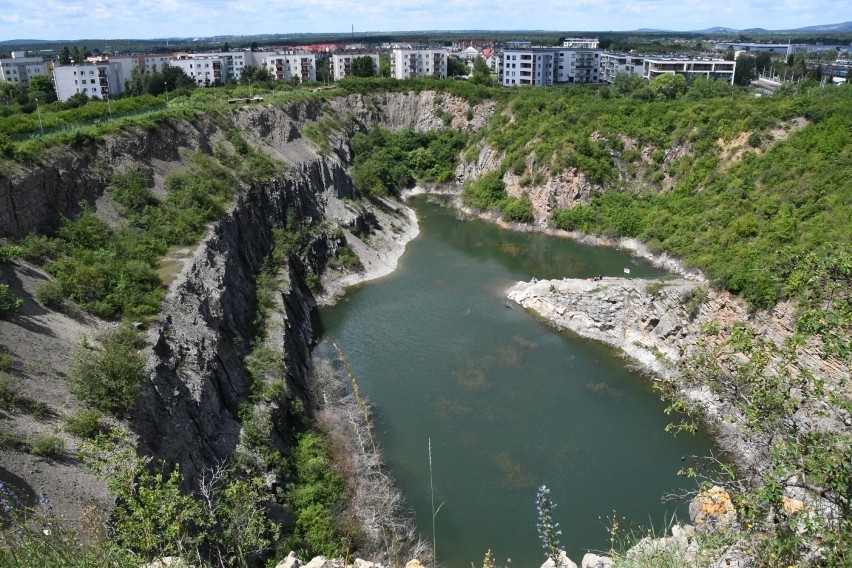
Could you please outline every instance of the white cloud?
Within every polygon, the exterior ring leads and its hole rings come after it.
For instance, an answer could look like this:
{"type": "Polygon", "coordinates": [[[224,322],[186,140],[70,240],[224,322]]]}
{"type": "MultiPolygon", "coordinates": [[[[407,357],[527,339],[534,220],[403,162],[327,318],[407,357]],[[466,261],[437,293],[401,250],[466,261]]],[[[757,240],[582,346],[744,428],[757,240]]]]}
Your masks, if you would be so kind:
{"type": "Polygon", "coordinates": [[[101,37],[146,38],[173,36],[203,36],[233,34],[312,32],[345,32],[354,24],[357,31],[397,31],[431,29],[461,30],[466,29],[540,29],[581,31],[628,30],[646,27],[688,31],[715,26],[739,28],[763,27],[769,29],[784,29],[849,20],[852,13],[852,0],[646,0],[517,0],[511,4],[499,4],[486,0],[452,0],[416,2],[409,0],[304,0],[300,2],[282,2],[278,0],[93,0],[48,0],[39,11],[8,0],[0,0],[0,37],[31,37],[45,39],[67,39],[101,37]]]}

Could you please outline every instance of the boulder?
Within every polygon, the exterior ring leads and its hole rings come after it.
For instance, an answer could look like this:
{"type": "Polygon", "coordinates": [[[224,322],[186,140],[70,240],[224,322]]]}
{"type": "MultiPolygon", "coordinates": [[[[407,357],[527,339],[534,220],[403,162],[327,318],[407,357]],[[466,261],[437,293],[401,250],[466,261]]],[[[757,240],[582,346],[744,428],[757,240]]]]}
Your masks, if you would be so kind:
{"type": "Polygon", "coordinates": [[[588,553],[584,555],[581,564],[581,568],[611,568],[613,565],[613,560],[609,557],[588,553]]]}
{"type": "Polygon", "coordinates": [[[277,564],[276,564],[275,568],[301,568],[302,565],[300,561],[296,556],[295,552],[291,551],[285,559],[277,564]]]}
{"type": "Polygon", "coordinates": [[[690,502],[689,510],[690,518],[696,525],[706,524],[719,525],[729,525],[734,523],[736,519],[736,511],[733,505],[730,495],[723,487],[717,486],[711,488],[701,492],[690,502]]]}
{"type": "Polygon", "coordinates": [[[541,568],[578,568],[576,564],[568,558],[566,552],[561,550],[558,560],[558,566],[552,558],[548,558],[541,566],[541,568]]]}

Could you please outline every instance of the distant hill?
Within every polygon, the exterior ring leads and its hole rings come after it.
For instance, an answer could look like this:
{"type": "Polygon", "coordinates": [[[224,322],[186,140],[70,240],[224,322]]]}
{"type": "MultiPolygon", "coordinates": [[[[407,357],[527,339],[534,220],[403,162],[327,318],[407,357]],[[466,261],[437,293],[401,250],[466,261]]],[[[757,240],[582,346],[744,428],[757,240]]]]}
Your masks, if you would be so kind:
{"type": "MultiPolygon", "coordinates": [[[[695,30],[695,33],[746,33],[757,34],[780,33],[812,33],[816,32],[825,33],[852,32],[852,21],[848,21],[841,23],[829,24],[810,26],[792,29],[774,30],[769,30],[762,28],[736,29],[725,27],[713,27],[701,30],[695,30]]],[[[659,30],[643,30],[635,31],[657,31],[659,30]]]]}

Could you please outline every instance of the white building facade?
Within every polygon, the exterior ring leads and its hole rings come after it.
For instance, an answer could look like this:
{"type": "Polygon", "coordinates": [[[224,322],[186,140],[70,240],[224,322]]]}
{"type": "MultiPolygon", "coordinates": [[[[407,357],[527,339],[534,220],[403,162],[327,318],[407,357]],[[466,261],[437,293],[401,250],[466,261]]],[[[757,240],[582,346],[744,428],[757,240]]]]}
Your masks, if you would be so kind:
{"type": "Polygon", "coordinates": [[[597,49],[575,48],[531,48],[519,50],[505,50],[503,54],[502,75],[501,85],[506,86],[537,85],[545,86],[561,83],[598,83],[600,79],[600,59],[602,51],[597,49]]]}
{"type": "Polygon", "coordinates": [[[415,77],[435,77],[441,79],[447,79],[447,51],[440,49],[393,49],[390,54],[390,64],[391,76],[397,79],[405,79],[415,77]]]}
{"type": "Polygon", "coordinates": [[[667,57],[645,56],[643,64],[643,77],[650,80],[664,74],[676,74],[683,75],[688,78],[692,76],[704,76],[708,78],[722,79],[733,85],[736,62],[719,59],[707,58],[677,57],[667,57]]]}
{"type": "Polygon", "coordinates": [[[266,68],[275,79],[279,81],[288,81],[294,78],[298,78],[301,83],[313,82],[316,81],[316,55],[313,53],[281,52],[283,53],[265,54],[265,58],[261,65],[266,68]]]}
{"type": "Polygon", "coordinates": [[[74,65],[56,66],[53,71],[53,78],[56,89],[57,96],[60,101],[65,101],[77,93],[81,93],[91,98],[105,99],[111,94],[119,94],[124,92],[125,81],[129,79],[132,66],[122,59],[102,62],[74,65]]]}
{"type": "Polygon", "coordinates": [[[0,79],[4,80],[11,83],[23,85],[28,87],[32,77],[39,76],[48,76],[47,66],[41,57],[26,57],[25,52],[12,52],[10,58],[6,58],[0,59],[0,79]]]}
{"type": "Polygon", "coordinates": [[[612,82],[616,75],[623,73],[640,76],[644,74],[644,57],[620,53],[606,52],[601,54],[600,73],[600,78],[601,82],[612,82]]]}
{"type": "Polygon", "coordinates": [[[195,81],[196,85],[204,87],[219,84],[224,84],[226,77],[227,61],[222,58],[216,57],[207,57],[203,58],[188,58],[174,59],[169,62],[169,65],[179,68],[188,76],[195,81]]]}
{"type": "Polygon", "coordinates": [[[339,54],[333,54],[330,61],[331,70],[331,76],[333,80],[339,80],[351,76],[352,72],[352,64],[355,59],[366,56],[372,58],[374,69],[374,74],[379,75],[379,55],[375,53],[341,53],[339,54]]]}

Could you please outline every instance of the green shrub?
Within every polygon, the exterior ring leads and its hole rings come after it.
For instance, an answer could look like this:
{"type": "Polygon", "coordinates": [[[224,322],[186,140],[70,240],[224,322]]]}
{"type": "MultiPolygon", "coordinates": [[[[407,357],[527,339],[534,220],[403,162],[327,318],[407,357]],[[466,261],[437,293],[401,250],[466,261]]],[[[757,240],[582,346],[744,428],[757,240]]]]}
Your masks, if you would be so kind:
{"type": "Polygon", "coordinates": [[[500,204],[506,197],[506,187],[501,175],[499,172],[490,172],[473,181],[466,183],[463,190],[462,195],[464,203],[471,207],[482,209],[491,209],[498,208],[500,204]]]}
{"type": "Polygon", "coordinates": [[[508,197],[502,200],[499,206],[501,212],[504,219],[511,222],[530,223],[534,221],[534,215],[531,201],[528,195],[524,194],[523,198],[518,198],[508,197]]]}
{"type": "Polygon", "coordinates": [[[12,261],[17,258],[23,256],[23,251],[22,247],[18,246],[0,246],[0,263],[7,263],[12,261]]]}
{"type": "Polygon", "coordinates": [[[11,355],[5,352],[0,351],[0,372],[4,371],[10,367],[12,363],[12,359],[11,355]]]}
{"type": "Polygon", "coordinates": [[[346,550],[343,525],[337,516],[344,504],[344,484],[332,461],[329,444],[322,435],[315,432],[309,432],[299,435],[292,457],[294,481],[284,498],[293,510],[296,518],[293,533],[285,541],[285,548],[304,552],[305,558],[320,555],[331,557],[338,557],[346,550]]]}
{"type": "Polygon", "coordinates": [[[102,422],[103,415],[99,410],[93,409],[80,409],[73,414],[65,417],[66,430],[73,435],[85,439],[93,439],[99,434],[103,433],[105,428],[102,422]]]}
{"type": "Polygon", "coordinates": [[[16,314],[23,305],[23,300],[14,295],[10,290],[10,287],[6,284],[0,284],[0,317],[4,317],[16,314]]]}
{"type": "Polygon", "coordinates": [[[53,435],[47,436],[34,436],[30,441],[30,453],[35,456],[54,459],[61,456],[65,450],[65,443],[60,437],[53,435]]]}
{"type": "Polygon", "coordinates": [[[50,280],[42,283],[37,287],[34,294],[37,301],[44,306],[56,310],[61,310],[64,306],[64,295],[61,284],[55,280],[50,280]]]}
{"type": "Polygon", "coordinates": [[[360,259],[350,247],[344,244],[338,248],[336,256],[332,257],[329,261],[327,267],[333,269],[340,269],[348,271],[358,271],[364,268],[360,259]]]}
{"type": "Polygon", "coordinates": [[[127,416],[133,408],[138,391],[145,376],[145,360],[139,350],[142,345],[140,335],[127,323],[102,335],[100,349],[83,346],[76,352],[71,375],[73,392],[82,400],[99,410],[112,413],[120,417],[127,416]]]}
{"type": "Polygon", "coordinates": [[[305,283],[310,291],[313,293],[316,293],[322,290],[322,284],[321,279],[319,275],[312,271],[308,271],[305,276],[305,283]]]}
{"type": "Polygon", "coordinates": [[[680,303],[688,315],[690,320],[695,318],[701,306],[706,303],[709,297],[708,290],[704,287],[695,287],[683,293],[680,299],[680,303]]]}

